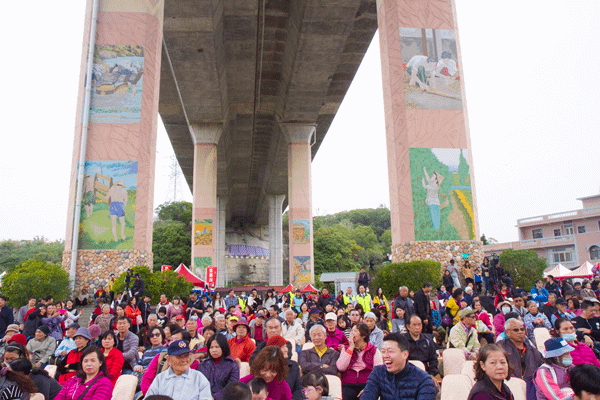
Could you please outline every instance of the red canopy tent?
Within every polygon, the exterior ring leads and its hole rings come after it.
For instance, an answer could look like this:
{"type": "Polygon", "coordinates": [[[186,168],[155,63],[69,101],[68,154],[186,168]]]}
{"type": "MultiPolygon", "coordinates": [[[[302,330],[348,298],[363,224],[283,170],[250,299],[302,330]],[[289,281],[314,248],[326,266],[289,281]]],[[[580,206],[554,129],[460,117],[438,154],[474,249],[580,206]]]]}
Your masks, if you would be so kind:
{"type": "Polygon", "coordinates": [[[316,293],[319,291],[311,285],[313,284],[308,284],[305,288],[301,290],[301,293],[316,293]]]}
{"type": "Polygon", "coordinates": [[[203,281],[192,272],[191,272],[182,262],[176,270],[175,268],[175,272],[177,272],[179,276],[183,277],[188,281],[193,283],[195,287],[205,288],[205,282],[203,281]]]}
{"type": "Polygon", "coordinates": [[[294,287],[290,284],[287,286],[282,290],[279,292],[282,293],[292,292],[294,291],[294,287]]]}

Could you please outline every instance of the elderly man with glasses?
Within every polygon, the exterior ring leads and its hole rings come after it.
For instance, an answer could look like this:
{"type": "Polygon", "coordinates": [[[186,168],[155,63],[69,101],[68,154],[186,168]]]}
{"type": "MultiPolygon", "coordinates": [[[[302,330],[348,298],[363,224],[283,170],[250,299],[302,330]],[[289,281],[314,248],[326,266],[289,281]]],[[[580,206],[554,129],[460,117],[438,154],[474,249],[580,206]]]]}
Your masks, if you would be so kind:
{"type": "Polygon", "coordinates": [[[505,333],[508,339],[500,340],[496,343],[504,348],[508,355],[509,363],[515,367],[512,377],[516,377],[524,380],[527,385],[527,400],[536,400],[536,394],[535,387],[533,383],[533,379],[536,371],[543,361],[542,355],[527,337],[527,331],[523,322],[512,317],[505,322],[505,333]]]}
{"type": "Polygon", "coordinates": [[[478,352],[481,346],[478,339],[478,334],[475,325],[476,320],[475,317],[475,311],[468,307],[461,309],[459,313],[460,322],[455,325],[451,330],[449,335],[450,347],[463,349],[465,353],[465,357],[469,360],[476,360],[478,352]]]}

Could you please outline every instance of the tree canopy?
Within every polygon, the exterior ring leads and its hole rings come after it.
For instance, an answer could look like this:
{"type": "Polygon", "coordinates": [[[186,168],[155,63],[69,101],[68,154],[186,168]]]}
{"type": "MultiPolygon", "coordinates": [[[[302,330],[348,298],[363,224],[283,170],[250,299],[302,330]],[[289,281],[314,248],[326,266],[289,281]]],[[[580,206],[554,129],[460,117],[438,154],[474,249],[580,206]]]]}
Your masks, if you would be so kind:
{"type": "Polygon", "coordinates": [[[153,271],[159,271],[162,265],[170,265],[174,267],[178,266],[180,263],[189,264],[191,259],[191,234],[187,227],[184,223],[177,221],[169,221],[162,223],[155,223],[153,233],[152,251],[153,253],[153,271]]]}
{"type": "Polygon", "coordinates": [[[64,250],[64,241],[49,241],[43,237],[36,237],[32,240],[6,240],[0,242],[0,269],[10,271],[23,262],[27,260],[34,259],[50,263],[60,264],[62,261],[62,254],[64,250]]]}
{"type": "Polygon", "coordinates": [[[155,211],[160,221],[177,221],[181,222],[187,226],[191,223],[192,219],[192,211],[193,207],[191,202],[173,202],[159,205],[155,211]]]}
{"type": "Polygon", "coordinates": [[[500,255],[500,263],[504,270],[510,273],[513,281],[513,286],[528,290],[534,286],[536,280],[541,278],[544,271],[547,267],[546,259],[539,257],[535,251],[530,249],[522,250],[518,250],[506,249],[500,255]]]}
{"type": "Polygon", "coordinates": [[[4,276],[0,290],[3,295],[9,297],[9,304],[15,306],[21,306],[27,303],[29,297],[34,296],[37,298],[44,296],[51,295],[56,299],[64,299],[70,294],[69,281],[69,277],[65,270],[58,264],[49,263],[41,260],[31,259],[20,263],[4,276]]]}

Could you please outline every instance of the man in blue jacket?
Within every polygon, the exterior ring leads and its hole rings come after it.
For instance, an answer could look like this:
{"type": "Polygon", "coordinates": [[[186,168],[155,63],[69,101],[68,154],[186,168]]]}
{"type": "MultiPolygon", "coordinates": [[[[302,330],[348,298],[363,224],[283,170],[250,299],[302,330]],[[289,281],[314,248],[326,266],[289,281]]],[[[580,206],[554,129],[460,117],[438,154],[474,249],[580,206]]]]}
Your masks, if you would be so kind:
{"type": "Polygon", "coordinates": [[[384,337],[384,341],[381,351],[384,364],[373,368],[360,399],[365,400],[401,400],[405,399],[432,400],[436,398],[434,383],[430,375],[407,361],[409,355],[407,339],[399,333],[392,333],[384,337]]]}

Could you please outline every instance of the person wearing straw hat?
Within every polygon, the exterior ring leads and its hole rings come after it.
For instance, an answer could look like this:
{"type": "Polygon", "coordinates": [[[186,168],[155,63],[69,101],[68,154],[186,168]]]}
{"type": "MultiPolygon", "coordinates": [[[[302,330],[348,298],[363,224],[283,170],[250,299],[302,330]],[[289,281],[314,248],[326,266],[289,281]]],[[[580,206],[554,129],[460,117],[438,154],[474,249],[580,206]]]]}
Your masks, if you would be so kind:
{"type": "Polygon", "coordinates": [[[568,370],[573,361],[570,353],[574,350],[562,337],[548,339],[544,344],[546,349],[543,354],[545,362],[539,367],[535,374],[534,381],[538,400],[563,400],[572,399],[573,391],[570,387],[569,382],[568,370]]]}

